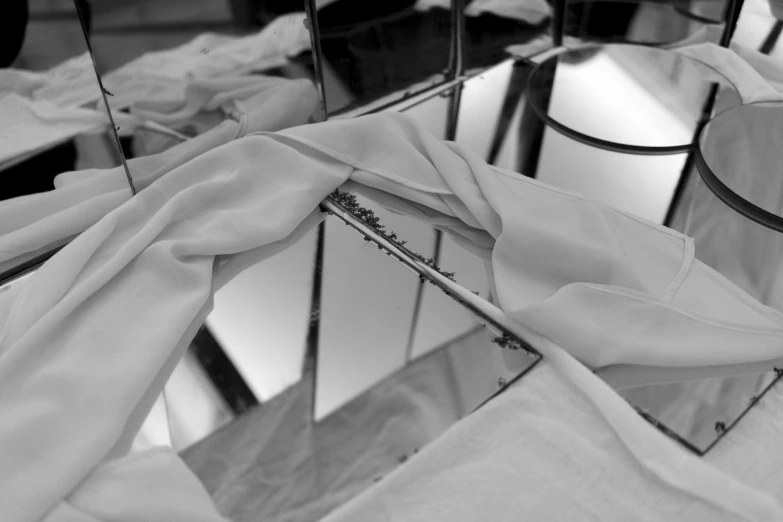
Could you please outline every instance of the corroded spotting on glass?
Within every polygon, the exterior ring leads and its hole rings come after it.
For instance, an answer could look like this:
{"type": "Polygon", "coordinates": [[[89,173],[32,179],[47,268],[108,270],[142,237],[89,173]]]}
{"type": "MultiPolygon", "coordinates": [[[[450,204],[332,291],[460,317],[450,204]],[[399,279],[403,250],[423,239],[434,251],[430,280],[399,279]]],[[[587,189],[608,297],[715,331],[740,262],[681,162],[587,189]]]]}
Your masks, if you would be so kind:
{"type": "MultiPolygon", "coordinates": [[[[732,86],[729,81],[701,64],[671,51],[641,46],[612,44],[569,50],[549,58],[537,66],[531,74],[528,87],[531,106],[548,125],[570,138],[592,146],[614,151],[635,154],[662,155],[686,152],[692,148],[704,105],[715,82],[726,87],[732,86]]],[[[734,105],[740,105],[739,94],[734,96],[734,105]]]]}
{"type": "MultiPolygon", "coordinates": [[[[493,385],[487,389],[492,391],[499,379],[508,380],[511,375],[498,369],[492,371],[490,380],[482,376],[493,367],[493,351],[498,356],[501,349],[493,340],[502,336],[490,333],[482,325],[488,318],[472,315],[478,311],[459,296],[452,294],[450,300],[436,290],[451,290],[421,271],[412,276],[397,259],[397,250],[407,250],[397,245],[402,237],[410,237],[412,242],[427,245],[431,240],[432,231],[421,230],[424,234],[406,235],[410,230],[403,219],[390,219],[393,213],[383,212],[381,221],[394,232],[362,237],[368,230],[350,219],[345,221],[346,227],[331,218],[327,225],[323,299],[321,313],[321,331],[316,392],[316,420],[322,419],[382,379],[439,350],[448,348],[457,357],[456,349],[449,348],[465,338],[471,338],[472,350],[467,348],[465,354],[452,361],[458,367],[464,358],[465,379],[470,380],[470,365],[476,368],[474,378],[493,385]],[[430,280],[436,292],[419,311],[420,321],[411,316],[421,278],[430,280]],[[388,251],[383,243],[389,236],[399,238],[388,251]]],[[[326,201],[323,206],[340,219],[345,219],[348,210],[334,200],[346,202],[346,193],[326,201]]],[[[363,215],[362,223],[376,223],[372,228],[378,228],[377,218],[355,207],[350,213],[363,215]]],[[[466,401],[469,407],[462,415],[479,405],[488,395],[466,401]]],[[[438,270],[448,281],[456,274],[438,270]]],[[[529,365],[537,361],[537,356],[530,352],[529,365]]],[[[427,266],[434,268],[433,260],[421,259],[427,266]]]]}

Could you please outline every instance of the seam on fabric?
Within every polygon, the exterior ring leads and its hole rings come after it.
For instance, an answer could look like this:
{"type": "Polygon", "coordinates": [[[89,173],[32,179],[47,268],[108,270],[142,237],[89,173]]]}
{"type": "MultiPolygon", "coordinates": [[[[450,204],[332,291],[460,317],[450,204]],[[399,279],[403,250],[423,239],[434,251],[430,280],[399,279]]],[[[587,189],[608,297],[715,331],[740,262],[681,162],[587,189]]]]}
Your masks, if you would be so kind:
{"type": "Polygon", "coordinates": [[[681,287],[685,279],[690,272],[695,258],[695,248],[693,239],[686,236],[682,238],[684,244],[683,253],[683,258],[680,269],[667,288],[661,297],[661,301],[668,303],[672,301],[674,297],[681,287]]]}
{"type": "Polygon", "coordinates": [[[701,323],[728,331],[769,336],[774,336],[783,338],[783,324],[780,328],[770,327],[743,328],[732,326],[721,321],[708,319],[683,310],[672,304],[663,302],[647,297],[632,295],[626,290],[611,290],[588,283],[576,282],[566,286],[580,286],[601,293],[614,295],[635,301],[659,307],[671,309],[670,310],[695,321],[701,323]]]}
{"type": "Polygon", "coordinates": [[[635,215],[594,200],[584,196],[563,191],[555,187],[537,183],[530,179],[523,177],[519,174],[515,175],[509,172],[505,172],[497,167],[491,166],[494,171],[514,180],[526,183],[527,185],[573,199],[618,213],[640,224],[680,240],[686,236],[674,230],[647,220],[635,215]]]}
{"type": "Polygon", "coordinates": [[[378,175],[380,177],[406,187],[428,193],[453,196],[454,194],[448,190],[437,189],[429,186],[410,181],[397,175],[367,164],[345,155],[328,147],[313,142],[308,139],[299,137],[295,137],[267,132],[262,133],[255,133],[251,135],[260,135],[271,138],[276,140],[282,138],[291,140],[306,145],[347,164],[357,169],[378,175]]]}

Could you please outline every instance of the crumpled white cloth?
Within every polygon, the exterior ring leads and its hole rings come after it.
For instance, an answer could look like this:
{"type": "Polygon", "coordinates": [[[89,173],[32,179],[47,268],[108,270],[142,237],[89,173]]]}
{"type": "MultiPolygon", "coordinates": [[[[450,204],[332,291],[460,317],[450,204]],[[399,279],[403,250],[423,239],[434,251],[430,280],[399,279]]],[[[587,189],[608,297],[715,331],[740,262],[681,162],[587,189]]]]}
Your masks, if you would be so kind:
{"type": "MultiPolygon", "coordinates": [[[[109,123],[108,117],[99,111],[75,107],[62,108],[45,101],[35,102],[13,92],[0,92],[0,118],[3,123],[0,133],[0,165],[24,155],[61,142],[76,135],[105,128],[109,123]]],[[[118,125],[126,126],[130,119],[123,115],[118,115],[116,121],[118,125]]]]}
{"type": "Polygon", "coordinates": [[[281,118],[292,119],[287,113],[293,111],[298,114],[307,108],[311,114],[313,109],[310,103],[303,102],[302,107],[286,104],[302,92],[313,92],[312,82],[305,80],[291,80],[268,76],[252,75],[250,76],[233,76],[199,80],[189,83],[183,91],[178,88],[160,92],[155,96],[139,100],[131,106],[130,113],[140,119],[158,122],[172,128],[186,122],[200,112],[209,111],[220,111],[238,118],[245,114],[251,113],[254,108],[275,96],[278,98],[268,108],[265,117],[275,121],[281,118]]]}
{"type": "MultiPolygon", "coordinates": [[[[292,13],[280,16],[256,33],[243,36],[203,33],[179,47],[146,53],[103,76],[104,87],[113,94],[110,101],[114,110],[127,108],[135,103],[155,96],[162,91],[178,90],[181,94],[189,82],[228,75],[239,76],[246,72],[284,65],[290,58],[310,49],[309,33],[304,23],[305,13],[292,13]]],[[[0,70],[0,91],[10,90],[37,102],[44,101],[63,108],[82,106],[99,100],[101,96],[89,54],[85,52],[42,73],[10,68],[0,70]]]]}
{"type": "MultiPolygon", "coordinates": [[[[497,302],[567,381],[587,397],[635,460],[633,469],[651,481],[659,481],[685,503],[706,503],[749,520],[779,520],[783,514],[777,502],[688,453],[643,420],[622,398],[567,351],[591,365],[625,362],[693,367],[763,361],[783,356],[783,315],[759,304],[694,258],[691,241],[675,232],[512,173],[488,166],[479,156],[452,143],[441,143],[400,115],[389,113],[300,127],[275,134],[254,135],[224,145],[174,169],[87,230],[41,268],[24,285],[14,301],[0,336],[0,425],[15,427],[0,433],[0,494],[4,519],[10,522],[38,520],[81,491],[80,486],[103,462],[126,455],[136,431],[211,304],[211,294],[240,269],[284,249],[323,219],[317,203],[348,179],[427,212],[464,240],[482,234],[495,240],[492,263],[497,302]]],[[[84,512],[103,502],[97,493],[84,512]]],[[[471,497],[479,504],[500,499],[471,497]]],[[[128,515],[121,522],[142,522],[128,515]]]]}
{"type": "MultiPolygon", "coordinates": [[[[53,246],[80,233],[131,197],[123,166],[112,169],[90,169],[64,173],[55,178],[56,190],[7,200],[0,203],[0,272],[7,270],[48,250],[53,246]]],[[[304,80],[289,80],[266,78],[255,84],[255,96],[243,103],[239,122],[226,121],[204,134],[156,155],[131,159],[128,163],[136,188],[140,190],[171,170],[184,164],[211,149],[248,134],[261,131],[274,131],[306,123],[318,105],[317,93],[311,82],[304,80]]]]}

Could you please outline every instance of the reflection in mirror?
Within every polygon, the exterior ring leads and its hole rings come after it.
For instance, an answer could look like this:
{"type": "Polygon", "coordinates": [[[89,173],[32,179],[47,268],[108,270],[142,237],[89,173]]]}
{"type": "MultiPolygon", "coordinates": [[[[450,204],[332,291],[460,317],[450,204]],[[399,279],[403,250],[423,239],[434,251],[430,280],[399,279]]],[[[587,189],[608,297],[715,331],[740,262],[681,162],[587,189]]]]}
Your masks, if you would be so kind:
{"type": "MultiPolygon", "coordinates": [[[[87,48],[84,34],[73,1],[56,2],[12,0],[4,4],[0,32],[3,36],[0,65],[0,164],[0,201],[51,191],[62,182],[60,175],[73,170],[118,167],[121,163],[121,157],[102,104],[101,93],[87,48]]],[[[49,257],[53,251],[72,238],[68,237],[42,247],[38,245],[18,255],[5,253],[0,260],[0,281],[19,274],[49,257]]],[[[89,3],[80,2],[85,11],[88,31],[92,31],[89,3]]],[[[24,215],[26,210],[17,210],[13,218],[20,222],[34,218],[24,215]]]]}
{"type": "MultiPolygon", "coordinates": [[[[317,229],[287,250],[250,268],[216,294],[215,309],[166,387],[166,396],[148,418],[135,444],[140,448],[156,443],[172,444],[209,491],[221,513],[240,521],[249,513],[267,518],[296,512],[301,520],[316,520],[381,479],[454,424],[518,380],[538,362],[538,355],[522,355],[526,363],[510,372],[503,363],[503,352],[519,345],[496,340],[499,333],[428,283],[434,294],[417,305],[420,277],[336,217],[328,216],[325,235],[322,291],[317,316],[311,315],[313,280],[302,275],[314,273],[317,229]],[[246,392],[251,400],[240,404],[236,399],[246,392]],[[317,336],[311,336],[311,325],[317,324],[317,336]]],[[[433,231],[412,226],[409,220],[381,210],[382,223],[417,248],[432,247],[433,231]]],[[[477,270],[469,287],[479,289],[487,280],[477,270]]]]}
{"type": "MultiPolygon", "coordinates": [[[[126,157],[131,158],[158,153],[178,143],[180,138],[201,135],[221,124],[225,119],[245,120],[245,133],[274,130],[293,124],[306,123],[312,115],[311,110],[287,122],[278,114],[264,113],[263,118],[272,122],[258,122],[263,117],[255,112],[258,105],[278,94],[285,80],[301,80],[312,84],[313,72],[309,34],[306,26],[303,2],[292,2],[286,11],[276,14],[262,8],[262,3],[249,0],[243,2],[170,0],[165,2],[143,1],[113,5],[98,5],[95,9],[95,34],[92,39],[96,63],[103,79],[114,114],[126,122],[118,123],[126,157]]],[[[303,106],[313,101],[302,99],[303,106]]],[[[299,84],[292,89],[304,89],[299,84]]]]}
{"type": "MultiPolygon", "coordinates": [[[[539,64],[531,74],[529,95],[532,107],[553,127],[572,138],[596,146],[622,151],[644,153],[664,153],[683,152],[690,149],[706,104],[710,101],[715,79],[729,87],[731,83],[696,61],[674,52],[642,46],[613,44],[570,50],[552,57],[539,64]]],[[[734,95],[734,104],[740,104],[739,94],[734,95]]]]}
{"type": "Polygon", "coordinates": [[[454,77],[461,65],[457,63],[452,39],[456,36],[455,19],[451,4],[458,4],[462,0],[448,0],[434,4],[413,0],[397,0],[381,2],[363,2],[359,0],[314,1],[317,21],[313,26],[313,38],[319,41],[326,103],[329,114],[336,114],[373,103],[381,107],[454,77]]]}
{"type": "MultiPolygon", "coordinates": [[[[686,154],[655,156],[632,155],[598,149],[573,140],[549,128],[541,129],[541,135],[530,131],[531,112],[524,87],[532,66],[519,62],[507,61],[485,71],[462,84],[455,134],[459,144],[470,148],[495,165],[536,177],[553,185],[585,194],[594,199],[659,223],[664,220],[679,178],[686,165],[686,154]]],[[[697,453],[705,452],[741,417],[774,380],[775,372],[732,378],[693,379],[683,382],[642,385],[645,381],[626,383],[618,391],[649,420],[673,438],[697,453]]],[[[470,288],[483,291],[481,280],[471,278],[471,273],[480,274],[482,267],[475,265],[477,258],[461,248],[444,248],[448,253],[438,263],[443,269],[456,272],[457,281],[470,288]]],[[[436,96],[403,111],[423,125],[436,127],[432,121],[447,121],[449,96],[436,96]],[[440,112],[441,120],[433,117],[440,112]]],[[[718,107],[729,107],[737,102],[736,93],[728,89],[720,92],[718,107]]],[[[434,248],[425,242],[420,244],[411,243],[410,248],[425,257],[431,257],[434,248]]],[[[376,213],[384,211],[378,204],[366,200],[362,203],[376,213]]],[[[411,225],[430,231],[430,225],[411,221],[411,225]]],[[[655,130],[663,134],[675,129],[662,125],[655,130]]],[[[691,121],[691,132],[696,132],[696,121],[691,121]]],[[[444,245],[450,240],[444,235],[444,245]]]]}
{"type": "Polygon", "coordinates": [[[564,31],[565,35],[592,42],[620,42],[647,45],[658,45],[671,44],[684,40],[693,35],[706,26],[721,24],[725,18],[729,0],[660,1],[630,0],[566,0],[566,9],[564,19],[564,31]]]}

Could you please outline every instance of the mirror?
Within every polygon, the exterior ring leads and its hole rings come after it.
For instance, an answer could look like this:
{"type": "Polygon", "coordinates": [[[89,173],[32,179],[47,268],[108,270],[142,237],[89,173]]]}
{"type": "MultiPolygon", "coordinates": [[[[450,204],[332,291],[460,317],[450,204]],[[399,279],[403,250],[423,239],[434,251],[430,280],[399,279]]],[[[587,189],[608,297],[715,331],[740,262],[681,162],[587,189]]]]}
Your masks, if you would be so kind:
{"type": "MultiPolygon", "coordinates": [[[[108,168],[121,166],[121,157],[101,103],[101,93],[74,5],[71,1],[31,2],[24,0],[11,0],[4,4],[0,32],[3,36],[0,53],[0,118],[3,123],[0,137],[0,201],[54,190],[56,178],[62,173],[79,169],[108,168]]],[[[19,256],[6,253],[0,259],[0,281],[23,271],[49,256],[51,249],[64,245],[65,241],[30,250],[19,256]]],[[[12,221],[29,219],[24,210],[16,210],[12,221]]],[[[11,219],[3,218],[8,227],[11,219]]],[[[8,232],[1,224],[0,231],[8,232]]]]}
{"type": "MultiPolygon", "coordinates": [[[[580,193],[599,201],[658,223],[668,222],[676,227],[680,215],[673,210],[684,208],[685,203],[673,206],[672,200],[683,172],[693,168],[687,153],[649,156],[627,154],[596,148],[572,139],[542,124],[530,107],[526,84],[532,65],[507,60],[464,82],[460,87],[401,110],[438,135],[454,134],[456,142],[474,150],[489,162],[502,168],[517,171],[558,187],[580,193]],[[453,99],[459,99],[456,118],[450,129],[448,115],[453,109],[453,99]]],[[[777,379],[774,371],[764,374],[733,378],[694,379],[686,382],[629,387],[618,391],[646,418],[671,437],[698,454],[706,453],[777,379]]],[[[446,249],[447,253],[440,263],[447,271],[459,263],[470,263],[474,256],[463,249],[446,249]]],[[[730,107],[737,102],[736,92],[727,89],[720,92],[718,110],[730,107]]],[[[426,244],[411,247],[421,255],[430,258],[433,248],[426,244]]],[[[691,142],[697,130],[698,116],[691,120],[691,142]]],[[[383,209],[368,201],[366,205],[376,213],[383,209]]],[[[664,135],[668,127],[662,126],[657,129],[664,135]]],[[[429,229],[428,225],[418,223],[418,228],[429,229]]],[[[449,242],[448,235],[440,240],[449,242]]]]}
{"type": "Polygon", "coordinates": [[[592,42],[619,42],[655,46],[670,44],[684,40],[693,35],[707,25],[721,24],[725,18],[728,0],[641,1],[637,0],[565,0],[564,35],[592,42]]]}
{"type": "MultiPolygon", "coordinates": [[[[531,72],[529,97],[532,108],[551,126],[567,136],[590,145],[620,152],[669,154],[689,150],[706,106],[712,102],[713,92],[719,85],[709,80],[712,71],[701,63],[671,51],[633,45],[610,44],[569,50],[546,59],[531,72]]],[[[726,91],[732,88],[728,79],[720,79],[726,91]]],[[[734,94],[733,105],[741,104],[740,95],[734,94]]]]}
{"type": "MultiPolygon", "coordinates": [[[[540,94],[528,63],[502,58],[499,49],[523,28],[516,25],[487,44],[480,37],[464,42],[463,66],[492,65],[462,82],[449,83],[444,70],[453,71],[453,28],[486,22],[485,32],[501,23],[491,17],[515,19],[493,2],[474,2],[466,6],[466,19],[455,22],[454,7],[430,2],[389,4],[382,13],[359,10],[353,19],[336,8],[354,5],[347,0],[296,6],[267,3],[262,8],[238,1],[194,10],[174,1],[159,9],[107,5],[93,13],[94,54],[130,170],[144,188],[142,161],[181,142],[227,130],[228,140],[246,131],[273,130],[320,120],[318,89],[323,91],[329,116],[348,117],[364,110],[403,110],[435,135],[472,148],[489,162],[660,223],[673,224],[681,174],[692,169],[686,153],[650,156],[624,154],[582,143],[547,126],[532,104],[540,94]],[[404,61],[384,69],[387,52],[404,61]],[[312,40],[323,47],[315,61],[309,51],[312,40]],[[420,64],[411,56],[420,56],[429,44],[434,50],[420,64]],[[272,111],[253,118],[257,103],[272,111]],[[324,71],[322,85],[313,83],[320,65],[324,71]],[[305,9],[318,13],[315,17],[306,24],[305,9]]],[[[370,422],[366,433],[349,422],[376,408],[391,407],[399,389],[423,389],[439,421],[418,434],[393,434],[382,462],[362,474],[360,490],[530,369],[540,359],[536,353],[498,348],[504,333],[483,325],[487,318],[476,317],[350,229],[333,215],[288,251],[248,269],[216,294],[214,309],[175,372],[137,440],[137,449],[163,443],[179,448],[210,488],[222,483],[228,459],[220,462],[221,451],[239,451],[243,444],[267,444],[255,428],[260,421],[292,419],[315,434],[346,430],[355,434],[374,433],[370,422]]],[[[620,392],[654,424],[697,453],[706,452],[778,376],[772,372],[759,377],[694,380],[682,383],[630,387],[620,392]]],[[[457,282],[490,303],[492,298],[482,261],[439,231],[360,196],[355,200],[408,242],[408,251],[455,275],[457,282]]],[[[658,112],[688,117],[685,131],[666,119],[656,127],[662,139],[677,135],[691,144],[712,85],[684,83],[685,110],[678,99],[658,100],[658,112]]],[[[614,133],[622,119],[594,103],[586,105],[614,133]]],[[[566,105],[584,97],[582,90],[559,91],[550,85],[548,97],[566,105]]],[[[662,78],[699,79],[674,62],[662,78]]],[[[271,435],[281,444],[298,444],[283,428],[271,435]]],[[[352,439],[331,441],[338,457],[352,439]]],[[[632,72],[638,64],[628,57],[615,61],[632,72]]],[[[544,27],[526,19],[524,28],[531,35],[544,27]]],[[[729,90],[721,94],[729,107],[737,98],[729,90]]],[[[585,53],[576,62],[589,63],[598,53],[585,53]]],[[[594,77],[606,90],[606,76],[599,74],[594,77]]],[[[609,82],[627,95],[630,88],[609,82]]]]}
{"type": "Polygon", "coordinates": [[[316,22],[313,27],[313,39],[318,42],[316,49],[322,69],[324,89],[327,111],[331,115],[352,112],[369,112],[411,96],[430,87],[453,79],[462,72],[454,41],[457,36],[458,20],[452,8],[462,0],[447,0],[433,3],[420,0],[394,0],[386,2],[363,2],[359,0],[308,0],[316,22]]]}

